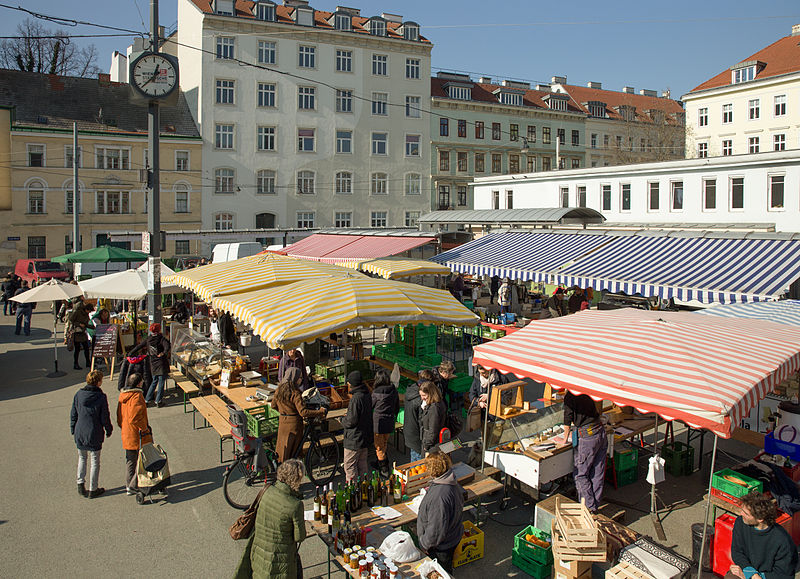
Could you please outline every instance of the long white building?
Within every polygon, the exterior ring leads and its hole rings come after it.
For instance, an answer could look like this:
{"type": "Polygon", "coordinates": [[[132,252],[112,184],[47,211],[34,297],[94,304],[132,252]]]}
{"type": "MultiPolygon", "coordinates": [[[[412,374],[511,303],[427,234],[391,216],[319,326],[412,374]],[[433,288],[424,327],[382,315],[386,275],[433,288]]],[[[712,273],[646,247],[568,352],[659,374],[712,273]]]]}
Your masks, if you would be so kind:
{"type": "Polygon", "coordinates": [[[415,223],[420,214],[430,209],[430,122],[420,110],[430,102],[430,42],[421,35],[419,25],[392,14],[364,17],[358,9],[339,7],[333,12],[316,10],[303,0],[236,2],[232,0],[178,0],[177,52],[181,67],[181,84],[203,137],[203,227],[216,230],[268,227],[400,227],[415,223]]]}
{"type": "Polygon", "coordinates": [[[784,232],[800,232],[800,149],[784,151],[640,164],[545,172],[532,174],[495,176],[474,179],[475,209],[537,208],[546,207],[588,207],[601,212],[608,222],[675,226],[705,224],[716,227],[721,223],[784,232]]]}

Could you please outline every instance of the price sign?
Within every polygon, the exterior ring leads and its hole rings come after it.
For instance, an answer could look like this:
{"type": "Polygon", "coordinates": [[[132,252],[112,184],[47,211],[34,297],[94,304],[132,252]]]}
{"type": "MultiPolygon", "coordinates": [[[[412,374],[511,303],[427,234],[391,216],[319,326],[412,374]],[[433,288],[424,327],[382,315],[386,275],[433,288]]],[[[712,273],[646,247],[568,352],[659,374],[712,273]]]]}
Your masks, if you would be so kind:
{"type": "Polygon", "coordinates": [[[93,357],[112,358],[115,356],[118,337],[118,332],[119,326],[115,324],[98,324],[95,331],[95,336],[93,353],[93,357]]]}
{"type": "Polygon", "coordinates": [[[141,251],[144,253],[150,253],[150,236],[149,232],[141,232],[141,251]]]}

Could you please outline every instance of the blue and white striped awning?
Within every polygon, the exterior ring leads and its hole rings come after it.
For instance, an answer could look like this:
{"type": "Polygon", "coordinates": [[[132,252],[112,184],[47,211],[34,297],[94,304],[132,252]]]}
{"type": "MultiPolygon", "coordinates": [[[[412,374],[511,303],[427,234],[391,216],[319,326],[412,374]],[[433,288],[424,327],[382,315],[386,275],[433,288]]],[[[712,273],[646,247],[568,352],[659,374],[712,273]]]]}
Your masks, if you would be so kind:
{"type": "Polygon", "coordinates": [[[488,235],[434,256],[431,260],[448,266],[454,271],[476,275],[498,276],[520,281],[551,282],[552,274],[560,268],[610,242],[612,238],[596,235],[587,235],[571,233],[557,233],[507,232],[488,235]]]}
{"type": "Polygon", "coordinates": [[[582,259],[560,271],[556,277],[558,283],[611,291],[679,299],[684,301],[697,300],[703,303],[719,302],[724,303],[769,300],[780,298],[800,275],[800,240],[754,239],[696,238],[656,236],[620,236],[597,252],[582,259]]]}
{"type": "Polygon", "coordinates": [[[696,312],[696,313],[724,317],[758,319],[776,322],[788,325],[800,326],[800,300],[779,300],[777,301],[766,301],[747,303],[739,303],[710,307],[696,312]]]}
{"type": "Polygon", "coordinates": [[[541,232],[510,232],[490,235],[455,248],[432,258],[456,271],[476,275],[496,275],[518,280],[573,285],[609,291],[711,303],[748,302],[779,299],[800,276],[800,240],[773,239],[694,237],[683,236],[541,232]]]}

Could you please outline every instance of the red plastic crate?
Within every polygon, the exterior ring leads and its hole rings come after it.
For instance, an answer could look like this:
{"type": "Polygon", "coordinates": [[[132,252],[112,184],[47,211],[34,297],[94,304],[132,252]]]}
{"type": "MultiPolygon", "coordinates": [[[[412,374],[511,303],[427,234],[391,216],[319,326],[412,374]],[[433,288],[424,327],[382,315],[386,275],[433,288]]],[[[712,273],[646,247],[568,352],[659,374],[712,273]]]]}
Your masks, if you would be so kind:
{"type": "Polygon", "coordinates": [[[732,532],[736,517],[730,514],[726,513],[717,518],[715,522],[715,531],[712,546],[712,569],[714,573],[722,577],[728,572],[732,564],[730,553],[731,553],[732,532]]]}
{"type": "Polygon", "coordinates": [[[711,495],[716,497],[740,509],[742,505],[741,499],[730,495],[718,489],[712,487],[711,491],[711,495]]]}

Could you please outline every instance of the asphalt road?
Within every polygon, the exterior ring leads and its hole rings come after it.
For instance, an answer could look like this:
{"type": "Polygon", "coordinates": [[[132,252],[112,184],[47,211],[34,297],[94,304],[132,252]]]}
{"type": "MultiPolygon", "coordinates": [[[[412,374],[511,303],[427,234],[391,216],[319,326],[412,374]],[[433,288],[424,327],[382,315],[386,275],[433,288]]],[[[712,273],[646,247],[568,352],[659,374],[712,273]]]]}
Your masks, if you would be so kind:
{"type": "MultiPolygon", "coordinates": [[[[77,495],[75,480],[77,451],[69,431],[69,413],[74,393],[84,382],[86,371],[72,370],[71,353],[59,345],[59,365],[68,375],[53,379],[44,377],[53,368],[52,319],[46,311],[34,314],[32,336],[14,336],[12,317],[0,317],[0,448],[0,574],[5,577],[137,577],[156,575],[166,577],[225,577],[233,575],[244,543],[231,541],[226,530],[239,514],[225,503],[220,487],[224,466],[218,463],[218,438],[212,429],[192,430],[190,414],[184,414],[178,395],[170,390],[167,407],[150,409],[150,419],[157,441],[168,451],[172,476],[168,499],[140,506],[124,492],[124,456],[117,427],[102,449],[100,482],[107,490],[106,495],[90,501],[77,495]]],[[[513,536],[532,520],[532,502],[513,494],[507,510],[499,510],[500,496],[490,497],[487,507],[489,518],[482,527],[486,535],[486,557],[456,570],[456,577],[526,576],[510,563],[513,536]]],[[[659,487],[659,496],[669,505],[684,500],[690,507],[674,510],[663,518],[669,546],[688,556],[691,552],[690,524],[701,520],[703,513],[702,499],[706,482],[699,471],[690,477],[671,478],[659,487]]],[[[628,524],[644,534],[655,535],[649,516],[649,488],[642,481],[607,493],[607,498],[627,505],[628,524]]],[[[325,574],[327,556],[319,538],[309,538],[300,549],[307,578],[325,574]]],[[[104,384],[113,416],[116,407],[116,382],[104,384]]],[[[738,456],[752,455],[752,449],[725,444],[721,447],[738,456]]],[[[392,460],[404,460],[396,452],[392,460]]],[[[313,490],[305,485],[307,498],[313,490]]]]}

